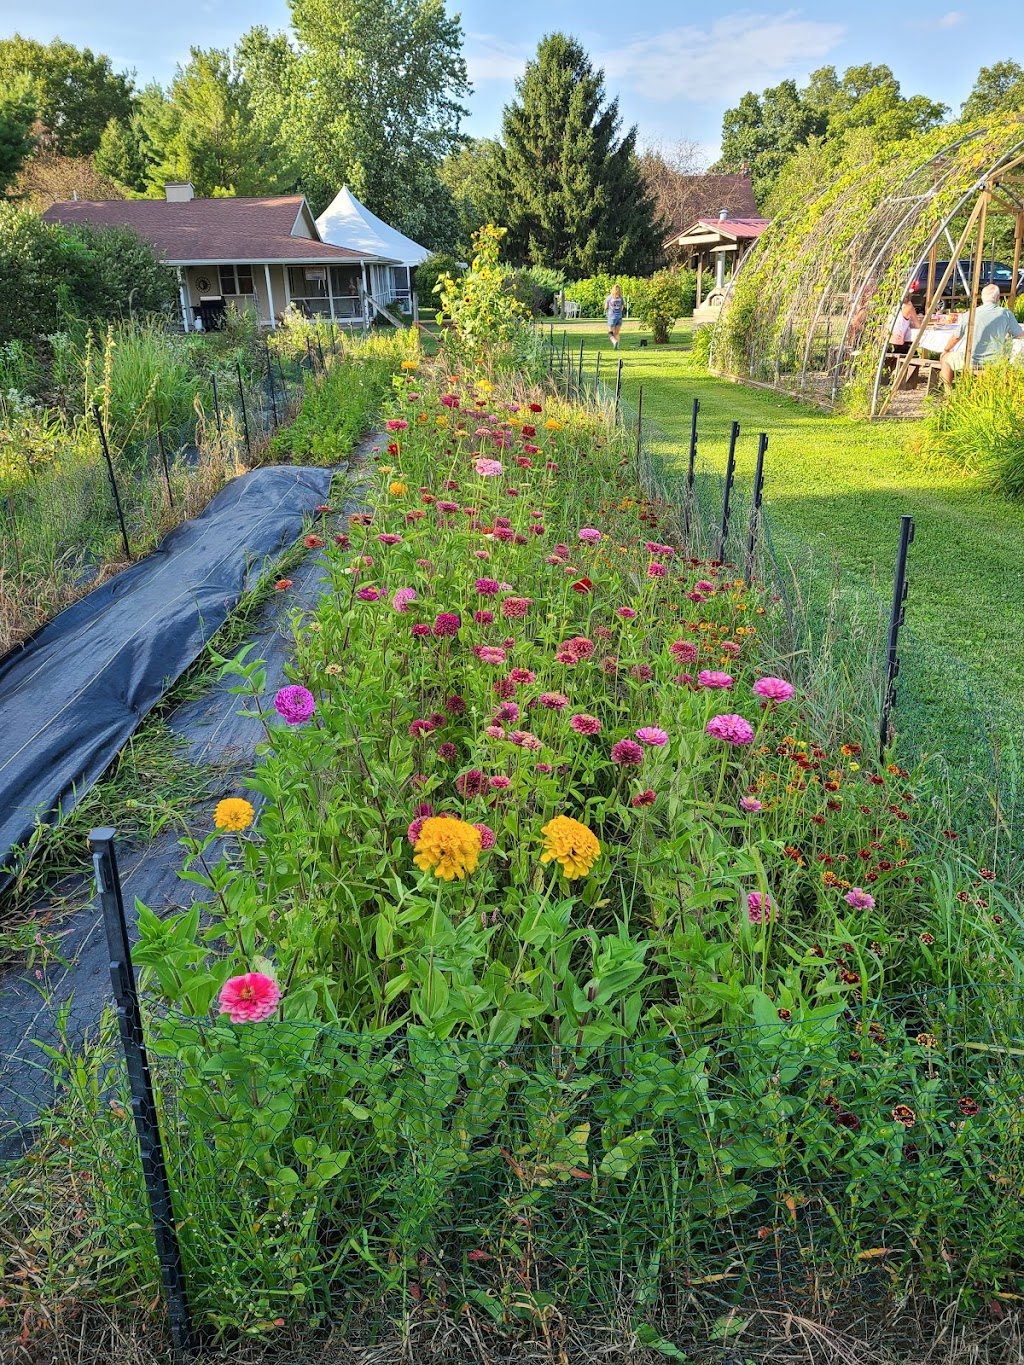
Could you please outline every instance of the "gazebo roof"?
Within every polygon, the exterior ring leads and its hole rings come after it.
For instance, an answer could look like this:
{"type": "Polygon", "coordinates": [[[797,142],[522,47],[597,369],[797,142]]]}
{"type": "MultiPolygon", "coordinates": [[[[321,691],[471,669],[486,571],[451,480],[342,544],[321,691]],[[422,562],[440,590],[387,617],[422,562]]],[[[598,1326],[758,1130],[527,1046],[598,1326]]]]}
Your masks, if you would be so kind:
{"type": "Polygon", "coordinates": [[[736,246],[740,243],[748,243],[759,237],[769,225],[769,221],[761,218],[735,218],[718,216],[713,218],[707,217],[699,218],[691,227],[670,237],[665,244],[667,248],[699,248],[736,246]]]}
{"type": "Polygon", "coordinates": [[[370,212],[345,185],[338,193],[330,205],[315,221],[322,240],[334,245],[363,253],[386,257],[405,266],[417,266],[432,253],[370,212]]]}

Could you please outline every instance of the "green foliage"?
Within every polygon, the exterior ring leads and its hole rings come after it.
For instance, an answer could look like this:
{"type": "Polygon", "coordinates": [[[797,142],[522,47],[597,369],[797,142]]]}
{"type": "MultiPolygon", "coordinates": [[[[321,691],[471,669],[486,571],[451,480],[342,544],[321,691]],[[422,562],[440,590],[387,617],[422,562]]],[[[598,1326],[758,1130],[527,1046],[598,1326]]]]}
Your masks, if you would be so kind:
{"type": "Polygon", "coordinates": [[[527,310],[512,292],[510,270],[499,261],[506,229],[488,224],[475,233],[473,241],[475,254],[468,270],[457,275],[444,276],[440,282],[438,320],[450,319],[454,330],[448,340],[459,353],[481,355],[488,350],[490,361],[524,359],[532,343],[532,335],[526,323],[527,310]]]}
{"type": "Polygon", "coordinates": [[[5,302],[0,314],[0,343],[58,332],[69,318],[103,321],[132,313],[143,315],[164,311],[171,306],[177,290],[173,271],[155,258],[153,248],[128,229],[48,226],[30,212],[0,203],[0,290],[5,302]]]}
{"type": "Polygon", "coordinates": [[[463,146],[447,155],[439,168],[439,177],[451,194],[459,222],[458,253],[464,257],[471,254],[472,234],[488,222],[501,220],[495,209],[493,184],[494,168],[498,145],[493,138],[468,139],[463,146]]]}
{"type": "Polygon", "coordinates": [[[667,344],[674,322],[687,313],[692,314],[694,305],[696,285],[692,272],[664,270],[657,273],[645,282],[639,298],[633,309],[633,315],[639,317],[643,326],[651,330],[655,344],[667,344]]]}
{"type": "Polygon", "coordinates": [[[20,76],[7,88],[0,87],[0,201],[4,197],[17,178],[32,148],[31,128],[35,118],[35,91],[28,77],[20,76]]]}
{"type": "Polygon", "coordinates": [[[635,152],[636,128],[621,136],[617,99],[606,102],[603,72],[595,70],[579,42],[558,33],[546,36],[516,84],[517,97],[504,111],[501,145],[495,149],[492,176],[495,219],[508,226],[507,256],[514,264],[547,266],[577,278],[601,271],[640,272],[652,268],[661,253],[661,225],[656,221],[653,202],[639,169],[635,152]]]}
{"type": "Polygon", "coordinates": [[[461,102],[468,90],[459,19],[448,15],[441,0],[367,0],[363,3],[339,5],[332,0],[290,0],[297,46],[289,107],[283,131],[302,163],[302,185],[318,212],[345,183],[375,213],[404,231],[407,225],[422,228],[418,207],[428,174],[434,177],[442,158],[459,145],[459,126],[465,111],[461,102]]]}
{"type": "Polygon", "coordinates": [[[533,317],[551,313],[556,295],[565,287],[565,275],[560,271],[539,266],[514,270],[511,277],[513,293],[533,317]]]}
{"type": "Polygon", "coordinates": [[[436,305],[438,292],[436,288],[438,282],[448,276],[455,277],[460,273],[461,268],[457,259],[451,255],[434,253],[414,269],[413,286],[418,296],[420,308],[427,312],[436,305]]]}
{"type": "Polygon", "coordinates": [[[961,108],[961,118],[966,121],[973,121],[993,115],[1024,110],[1024,68],[1016,61],[1004,60],[987,67],[982,67],[971,91],[961,108]]]}
{"type": "Polygon", "coordinates": [[[694,328],[691,339],[690,357],[694,365],[706,370],[710,364],[712,343],[714,328],[708,325],[703,325],[694,328]]]}
{"type": "Polygon", "coordinates": [[[94,54],[87,48],[79,49],[56,37],[48,46],[16,34],[0,40],[0,89],[11,90],[26,76],[33,84],[37,116],[55,138],[60,151],[67,156],[88,156],[97,150],[102,133],[111,118],[127,124],[132,111],[133,79],[129,73],[114,73],[109,57],[94,54]]]}
{"type": "Polygon", "coordinates": [[[679,311],[673,316],[684,317],[692,315],[696,294],[696,274],[693,270],[671,269],[646,278],[606,274],[600,274],[573,282],[565,288],[565,298],[580,305],[580,317],[599,318],[605,315],[605,300],[616,282],[621,287],[630,318],[643,317],[652,288],[660,289],[666,280],[675,281],[679,292],[679,311]]]}
{"type": "Polygon", "coordinates": [[[935,403],[928,412],[924,423],[921,444],[924,453],[944,459],[972,475],[980,475],[985,482],[1014,501],[1024,500],[1024,371],[1013,363],[1003,362],[986,366],[979,371],[959,373],[950,394],[935,403]]]}
{"type": "Polygon", "coordinates": [[[101,135],[98,147],[93,159],[93,164],[97,172],[129,190],[140,192],[145,189],[148,165],[140,134],[139,114],[135,114],[128,126],[116,119],[109,120],[101,135]]]}

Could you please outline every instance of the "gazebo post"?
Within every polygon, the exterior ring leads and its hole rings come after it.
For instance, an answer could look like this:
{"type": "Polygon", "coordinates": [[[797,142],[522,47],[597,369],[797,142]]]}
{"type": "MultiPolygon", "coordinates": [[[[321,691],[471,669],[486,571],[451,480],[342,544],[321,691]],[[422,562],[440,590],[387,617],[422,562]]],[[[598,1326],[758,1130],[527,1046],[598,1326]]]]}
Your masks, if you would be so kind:
{"type": "Polygon", "coordinates": [[[697,252],[697,259],[696,299],[695,307],[700,308],[702,300],[702,283],[703,261],[703,252],[697,252]]]}
{"type": "Polygon", "coordinates": [[[1018,281],[1022,249],[1022,240],[1024,240],[1024,215],[1018,210],[1015,215],[1015,229],[1012,277],[1009,299],[1009,305],[1012,310],[1016,302],[1018,290],[1018,281]]]}
{"type": "Polygon", "coordinates": [[[975,324],[975,320],[983,259],[984,241],[989,203],[991,198],[991,190],[986,186],[981,198],[981,211],[979,217],[972,272],[971,295],[969,302],[968,324],[965,336],[964,363],[965,372],[972,368],[971,358],[975,324]]]}

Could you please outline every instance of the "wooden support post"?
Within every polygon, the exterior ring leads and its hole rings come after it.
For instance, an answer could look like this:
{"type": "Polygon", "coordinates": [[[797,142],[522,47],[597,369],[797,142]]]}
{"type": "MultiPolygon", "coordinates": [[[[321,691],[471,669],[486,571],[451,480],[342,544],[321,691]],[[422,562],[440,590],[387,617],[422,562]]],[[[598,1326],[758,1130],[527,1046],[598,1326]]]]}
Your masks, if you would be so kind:
{"type": "Polygon", "coordinates": [[[936,269],[937,245],[937,239],[932,245],[928,257],[928,269],[925,295],[926,299],[932,297],[934,289],[934,284],[936,269]]]}
{"type": "Polygon", "coordinates": [[[987,189],[983,192],[974,255],[968,321],[964,343],[964,373],[973,370],[972,355],[976,313],[980,286],[988,208],[992,193],[987,189]]]}
{"type": "Polygon", "coordinates": [[[1009,306],[1012,310],[1016,302],[1018,291],[1018,280],[1021,262],[1022,244],[1024,244],[1024,215],[1019,210],[1015,216],[1015,232],[1011,287],[1009,297],[1009,306]]]}

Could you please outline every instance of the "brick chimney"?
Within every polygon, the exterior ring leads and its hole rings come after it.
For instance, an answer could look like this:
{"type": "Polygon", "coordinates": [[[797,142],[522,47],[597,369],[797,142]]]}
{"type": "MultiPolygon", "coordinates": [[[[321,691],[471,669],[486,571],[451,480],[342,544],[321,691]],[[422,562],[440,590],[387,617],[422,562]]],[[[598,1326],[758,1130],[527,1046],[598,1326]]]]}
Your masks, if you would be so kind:
{"type": "Polygon", "coordinates": [[[165,185],[165,197],[167,202],[190,202],[194,197],[194,188],[192,182],[170,182],[165,185]]]}

